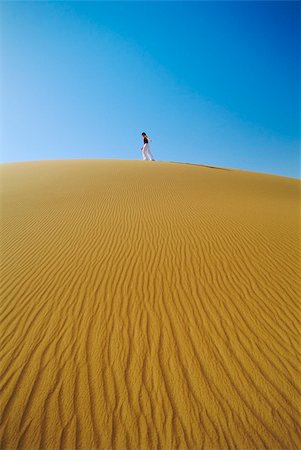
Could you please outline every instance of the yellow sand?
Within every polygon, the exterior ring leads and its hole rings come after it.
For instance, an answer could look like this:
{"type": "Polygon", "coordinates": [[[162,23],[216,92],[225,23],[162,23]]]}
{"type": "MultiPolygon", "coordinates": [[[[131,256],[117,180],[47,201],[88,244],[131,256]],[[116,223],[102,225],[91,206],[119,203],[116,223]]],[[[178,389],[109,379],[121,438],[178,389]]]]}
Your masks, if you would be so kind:
{"type": "Polygon", "coordinates": [[[155,449],[226,450],[275,449],[288,450],[301,448],[300,407],[301,396],[300,369],[299,203],[300,181],[288,178],[226,169],[184,164],[136,161],[102,160],[68,160],[1,164],[1,222],[2,226],[1,273],[1,449],[81,450],[100,449],[132,450],[155,449]]]}

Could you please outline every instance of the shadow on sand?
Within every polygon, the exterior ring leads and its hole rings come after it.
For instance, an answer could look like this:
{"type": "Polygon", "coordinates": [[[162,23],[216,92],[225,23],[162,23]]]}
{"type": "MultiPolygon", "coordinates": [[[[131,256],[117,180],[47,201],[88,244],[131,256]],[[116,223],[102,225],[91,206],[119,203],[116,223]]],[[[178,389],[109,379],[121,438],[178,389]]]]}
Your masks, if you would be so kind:
{"type": "Polygon", "coordinates": [[[203,165],[205,164],[199,164],[193,163],[183,162],[167,161],[167,162],[175,164],[181,164],[197,166],[202,167],[213,169],[228,171],[232,171],[232,169],[225,168],[213,166],[203,165]]]}

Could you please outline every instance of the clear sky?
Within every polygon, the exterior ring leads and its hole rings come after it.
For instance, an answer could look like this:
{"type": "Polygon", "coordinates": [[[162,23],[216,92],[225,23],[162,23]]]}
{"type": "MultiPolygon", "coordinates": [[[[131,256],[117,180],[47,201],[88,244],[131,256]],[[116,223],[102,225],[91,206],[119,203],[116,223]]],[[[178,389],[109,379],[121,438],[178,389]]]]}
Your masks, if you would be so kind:
{"type": "Polygon", "coordinates": [[[154,156],[157,160],[187,162],[243,169],[299,177],[300,107],[300,3],[287,1],[219,2],[121,1],[116,2],[0,2],[1,36],[0,50],[1,76],[1,162],[49,159],[82,158],[106,158],[141,159],[141,132],[145,131],[151,136],[154,156]]]}

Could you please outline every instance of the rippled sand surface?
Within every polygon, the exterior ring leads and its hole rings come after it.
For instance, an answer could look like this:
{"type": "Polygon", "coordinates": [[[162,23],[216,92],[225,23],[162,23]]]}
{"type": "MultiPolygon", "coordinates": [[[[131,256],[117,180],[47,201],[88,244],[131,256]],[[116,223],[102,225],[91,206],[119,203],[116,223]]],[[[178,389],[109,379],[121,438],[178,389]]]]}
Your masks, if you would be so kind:
{"type": "Polygon", "coordinates": [[[275,449],[288,450],[301,449],[300,303],[299,180],[234,170],[184,164],[111,160],[66,160],[7,164],[1,165],[1,385],[1,449],[83,450],[98,449],[134,450],[155,449],[226,450],[275,449]]]}

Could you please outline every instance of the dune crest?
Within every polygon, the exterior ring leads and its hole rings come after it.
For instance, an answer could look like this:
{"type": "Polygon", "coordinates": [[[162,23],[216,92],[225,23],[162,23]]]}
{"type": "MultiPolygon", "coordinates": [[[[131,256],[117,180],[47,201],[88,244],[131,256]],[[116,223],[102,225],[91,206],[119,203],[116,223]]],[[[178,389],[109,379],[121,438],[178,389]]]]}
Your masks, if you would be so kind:
{"type": "Polygon", "coordinates": [[[299,230],[300,182],[294,179],[240,171],[181,164],[137,161],[99,160],[67,160],[8,164],[1,164],[1,376],[0,380],[1,410],[0,436],[2,449],[102,449],[131,450],[154,449],[224,450],[301,449],[300,404],[300,251],[299,230]]]}

